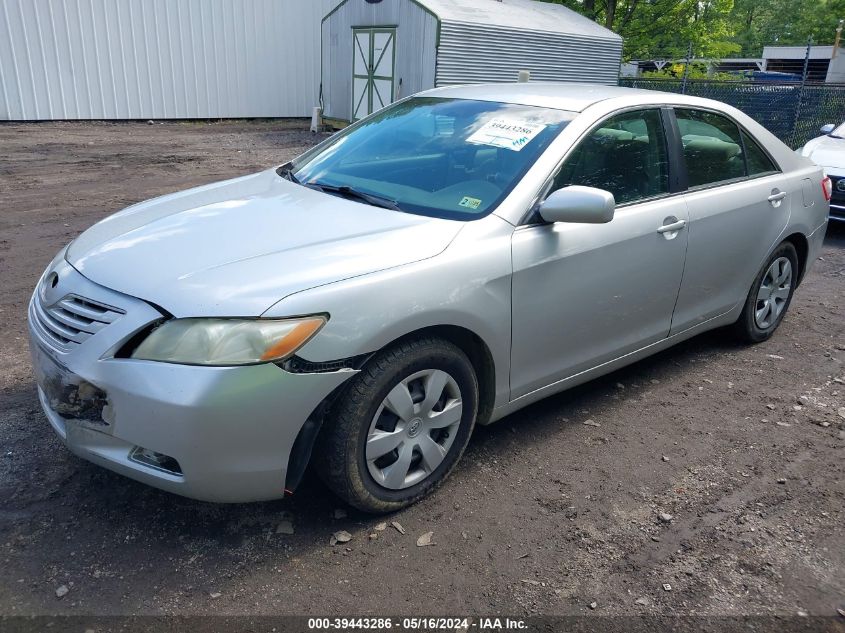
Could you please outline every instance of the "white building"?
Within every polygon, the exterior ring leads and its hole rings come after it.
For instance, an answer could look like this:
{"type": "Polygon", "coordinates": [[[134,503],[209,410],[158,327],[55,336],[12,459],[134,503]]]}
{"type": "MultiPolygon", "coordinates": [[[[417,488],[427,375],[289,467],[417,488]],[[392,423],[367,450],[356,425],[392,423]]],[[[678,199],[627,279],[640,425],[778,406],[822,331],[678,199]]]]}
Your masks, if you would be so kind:
{"type": "Polygon", "coordinates": [[[516,81],[520,70],[529,70],[532,80],[617,84],[622,50],[622,37],[562,5],[528,0],[343,0],[322,21],[322,78],[324,114],[330,119],[347,122],[361,118],[401,97],[438,86],[471,83],[516,81]]]}
{"type": "Polygon", "coordinates": [[[318,99],[320,75],[320,22],[338,0],[47,0],[0,0],[0,120],[91,119],[173,119],[308,116],[318,99]]]}
{"type": "Polygon", "coordinates": [[[617,82],[622,38],[560,5],[524,0],[201,0],[0,0],[0,120],[122,119],[187,119],[309,116],[322,97],[327,116],[348,122],[406,95],[435,86],[486,81],[515,81],[519,70],[531,70],[532,80],[617,82]],[[353,67],[353,39],[366,50],[358,65],[353,67]],[[383,64],[372,68],[374,50],[383,64]],[[353,95],[360,106],[353,111],[353,95]]]}
{"type": "Polygon", "coordinates": [[[763,50],[763,57],[765,69],[770,71],[791,73],[801,75],[806,61],[809,81],[817,82],[840,83],[845,81],[845,51],[839,49],[835,55],[833,46],[814,45],[810,47],[809,56],[806,46],[766,46],[763,50]]]}

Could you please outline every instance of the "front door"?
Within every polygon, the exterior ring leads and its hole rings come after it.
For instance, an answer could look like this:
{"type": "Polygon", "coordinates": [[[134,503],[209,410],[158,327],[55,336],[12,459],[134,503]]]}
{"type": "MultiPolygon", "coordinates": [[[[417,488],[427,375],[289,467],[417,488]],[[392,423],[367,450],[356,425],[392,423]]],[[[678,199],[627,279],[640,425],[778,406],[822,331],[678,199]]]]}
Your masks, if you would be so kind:
{"type": "Polygon", "coordinates": [[[394,95],[394,72],[396,28],[354,28],[353,37],[352,121],[358,120],[392,103],[394,95]]]}
{"type": "Polygon", "coordinates": [[[575,375],[667,337],[683,273],[687,240],[687,208],[683,196],[670,193],[666,137],[659,109],[645,109],[614,116],[598,125],[572,152],[555,178],[552,191],[569,185],[585,185],[613,192],[618,205],[612,222],[605,224],[556,223],[521,226],[514,232],[513,242],[511,395],[513,399],[575,375]]]}

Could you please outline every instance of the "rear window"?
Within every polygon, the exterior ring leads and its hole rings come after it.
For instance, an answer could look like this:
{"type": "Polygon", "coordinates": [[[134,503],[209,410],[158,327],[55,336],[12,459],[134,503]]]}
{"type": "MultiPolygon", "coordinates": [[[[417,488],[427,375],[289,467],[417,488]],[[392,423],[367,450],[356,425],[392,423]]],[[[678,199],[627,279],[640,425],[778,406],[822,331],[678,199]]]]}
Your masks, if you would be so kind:
{"type": "Polygon", "coordinates": [[[738,126],[726,117],[711,112],[676,108],[675,112],[682,139],[685,159],[689,178],[689,187],[693,188],[711,185],[746,177],[746,169],[742,138],[738,126]]]}
{"type": "Polygon", "coordinates": [[[748,134],[743,131],[742,134],[746,155],[748,174],[750,176],[756,176],[780,172],[777,167],[756,141],[753,140],[748,134]]]}

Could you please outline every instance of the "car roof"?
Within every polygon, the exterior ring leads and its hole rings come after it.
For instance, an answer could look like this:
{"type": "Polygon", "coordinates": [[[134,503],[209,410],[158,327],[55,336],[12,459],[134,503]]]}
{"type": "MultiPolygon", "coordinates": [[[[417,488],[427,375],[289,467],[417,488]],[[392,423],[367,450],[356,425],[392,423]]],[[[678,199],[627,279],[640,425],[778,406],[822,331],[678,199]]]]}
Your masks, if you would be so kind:
{"type": "Polygon", "coordinates": [[[638,104],[653,102],[658,103],[684,103],[689,99],[679,94],[595,84],[535,82],[525,83],[504,83],[461,85],[438,88],[420,93],[416,96],[425,96],[499,102],[559,109],[575,112],[582,112],[593,104],[611,99],[622,99],[635,97],[638,104]]]}
{"type": "Polygon", "coordinates": [[[802,158],[764,127],[739,110],[725,103],[703,98],[675,93],[593,84],[533,82],[461,85],[437,88],[420,93],[415,96],[422,96],[489,101],[550,108],[580,113],[601,102],[600,111],[606,114],[630,106],[664,105],[711,109],[728,115],[736,121],[758,141],[763,143],[784,171],[806,166],[807,159],[802,158]]]}

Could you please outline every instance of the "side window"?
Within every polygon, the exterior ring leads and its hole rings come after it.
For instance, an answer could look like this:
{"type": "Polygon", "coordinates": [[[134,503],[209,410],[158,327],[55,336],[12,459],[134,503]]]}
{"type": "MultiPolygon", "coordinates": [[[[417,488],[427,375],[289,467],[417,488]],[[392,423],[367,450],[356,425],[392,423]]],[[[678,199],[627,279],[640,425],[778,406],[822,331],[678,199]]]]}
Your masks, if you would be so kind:
{"type": "Polygon", "coordinates": [[[754,139],[743,130],[742,134],[746,155],[748,174],[750,176],[755,176],[773,173],[777,173],[780,171],[777,167],[754,139]]]}
{"type": "Polygon", "coordinates": [[[675,112],[682,140],[689,179],[689,188],[704,186],[745,177],[746,169],[742,140],[739,129],[735,123],[723,116],[710,112],[677,108],[675,112]]]}
{"type": "Polygon", "coordinates": [[[667,149],[659,110],[653,109],[630,112],[607,119],[596,129],[592,131],[568,157],[555,179],[552,191],[571,185],[589,186],[613,192],[618,205],[669,193],[667,149]]]}

